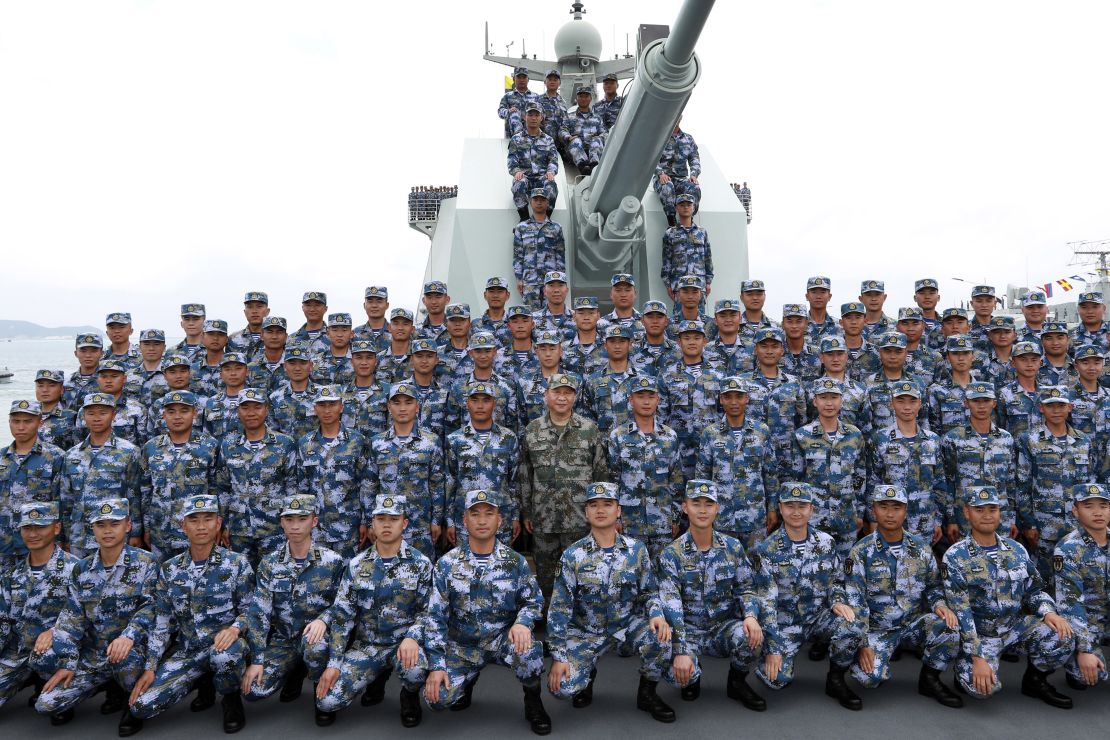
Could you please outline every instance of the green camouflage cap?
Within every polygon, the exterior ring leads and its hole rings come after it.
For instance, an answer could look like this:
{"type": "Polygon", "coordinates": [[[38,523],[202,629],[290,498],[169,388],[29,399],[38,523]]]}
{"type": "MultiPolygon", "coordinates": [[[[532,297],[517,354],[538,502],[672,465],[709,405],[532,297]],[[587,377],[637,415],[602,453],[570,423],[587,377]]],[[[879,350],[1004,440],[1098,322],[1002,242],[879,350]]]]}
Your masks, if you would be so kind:
{"type": "Polygon", "coordinates": [[[579,389],[579,381],[575,376],[565,373],[555,373],[550,378],[548,384],[548,390],[565,387],[570,389],[577,393],[579,389]]]}

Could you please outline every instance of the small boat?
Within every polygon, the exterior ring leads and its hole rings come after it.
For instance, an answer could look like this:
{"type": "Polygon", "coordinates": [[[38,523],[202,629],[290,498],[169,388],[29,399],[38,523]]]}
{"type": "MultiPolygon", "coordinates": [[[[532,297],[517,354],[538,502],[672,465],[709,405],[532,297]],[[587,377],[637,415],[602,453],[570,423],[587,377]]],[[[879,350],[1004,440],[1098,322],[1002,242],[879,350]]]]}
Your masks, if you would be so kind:
{"type": "Polygon", "coordinates": [[[14,375],[5,365],[0,371],[0,383],[10,383],[14,375]]]}

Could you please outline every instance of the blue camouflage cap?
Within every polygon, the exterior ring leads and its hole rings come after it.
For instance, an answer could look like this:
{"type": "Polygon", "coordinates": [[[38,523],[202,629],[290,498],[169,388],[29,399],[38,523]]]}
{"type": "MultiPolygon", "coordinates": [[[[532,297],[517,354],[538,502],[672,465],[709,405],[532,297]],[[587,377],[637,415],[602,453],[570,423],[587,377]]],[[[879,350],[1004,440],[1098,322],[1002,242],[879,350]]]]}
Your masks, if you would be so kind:
{"type": "Polygon", "coordinates": [[[198,494],[186,498],[183,503],[180,516],[183,519],[191,515],[211,513],[219,514],[219,504],[218,499],[215,495],[209,494],[198,494]]]}
{"type": "Polygon", "coordinates": [[[525,113],[532,112],[538,112],[542,114],[544,113],[544,109],[540,103],[536,101],[530,101],[525,104],[525,113]]]}
{"type": "Polygon", "coordinates": [[[1105,360],[1105,356],[1097,345],[1089,344],[1083,344],[1076,348],[1073,358],[1076,361],[1084,359],[1095,358],[1105,360]]]}
{"type": "Polygon", "coordinates": [[[62,370],[52,369],[41,369],[37,370],[34,378],[35,382],[42,381],[48,381],[58,383],[64,383],[64,374],[62,370]]]}
{"type": "Polygon", "coordinates": [[[498,346],[495,336],[491,332],[479,331],[471,334],[468,344],[467,350],[496,350],[498,346]]]}
{"type": "Polygon", "coordinates": [[[745,280],[741,282],[741,294],[752,292],[765,292],[766,289],[764,281],[759,279],[752,279],[750,280],[745,280]]]}
{"type": "Polygon", "coordinates": [[[570,389],[577,393],[579,389],[579,382],[576,376],[565,373],[555,373],[549,378],[548,385],[548,390],[552,390],[565,387],[570,389]]]}
{"type": "Polygon", "coordinates": [[[714,502],[718,502],[718,493],[715,481],[704,479],[691,479],[686,483],[685,498],[689,500],[700,498],[707,498],[714,502]]]}
{"type": "Polygon", "coordinates": [[[403,380],[392,384],[389,390],[389,399],[402,395],[408,396],[413,398],[419,400],[419,396],[418,391],[415,385],[412,381],[403,380]]]}
{"type": "Polygon", "coordinates": [[[222,366],[235,363],[244,365],[248,364],[245,355],[239,352],[233,351],[225,352],[220,361],[219,365],[222,366]]]}
{"type": "Polygon", "coordinates": [[[889,502],[894,502],[908,505],[908,498],[904,488],[892,485],[882,484],[875,487],[872,496],[872,503],[889,502]]]}
{"type": "Polygon", "coordinates": [[[906,335],[900,332],[885,332],[879,339],[877,345],[879,349],[888,348],[895,348],[906,349],[908,343],[906,335]]]}
{"type": "Polygon", "coordinates": [[[779,493],[779,502],[815,503],[816,496],[812,488],[809,484],[802,482],[784,482],[781,487],[779,493]]]}
{"type": "Polygon", "coordinates": [[[626,339],[631,341],[633,337],[633,332],[631,328],[620,324],[612,324],[606,328],[604,339],[607,341],[613,339],[626,339]]]}
{"type": "Polygon", "coordinates": [[[891,389],[892,397],[909,396],[919,399],[922,397],[921,389],[916,382],[908,381],[899,381],[892,384],[891,389]]]}
{"type": "Polygon", "coordinates": [[[831,280],[826,276],[812,276],[807,279],[807,291],[811,289],[818,288],[828,289],[831,290],[831,280]]]}
{"type": "Polygon", "coordinates": [[[107,315],[105,321],[106,325],[114,324],[129,325],[132,323],[131,313],[127,312],[113,312],[108,314],[107,315]]]}
{"type": "Polygon", "coordinates": [[[126,374],[129,368],[125,363],[118,359],[112,358],[108,358],[100,361],[98,365],[98,372],[118,372],[126,374]]]}
{"type": "Polygon", "coordinates": [[[10,406],[9,415],[18,414],[26,414],[41,417],[42,413],[41,404],[35,400],[20,399],[12,401],[10,406]]]}
{"type": "Polygon", "coordinates": [[[572,306],[574,310],[589,309],[597,310],[599,306],[598,298],[591,296],[574,297],[572,306]]]}
{"type": "Polygon", "coordinates": [[[20,528],[27,526],[43,526],[58,522],[60,518],[58,503],[53,501],[34,501],[20,505],[18,524],[20,528]]]}
{"type": "Polygon", "coordinates": [[[561,334],[555,331],[545,330],[538,333],[533,343],[538,346],[541,345],[561,345],[562,339],[561,334]]]}
{"type": "Polygon", "coordinates": [[[391,309],[389,316],[390,321],[400,319],[407,320],[410,322],[414,322],[414,316],[411,310],[399,307],[391,309]]]}
{"type": "Polygon", "coordinates": [[[514,76],[522,76],[529,77],[529,72],[527,68],[523,66],[519,66],[514,68],[514,76]]]}
{"type": "Polygon", "coordinates": [[[705,282],[703,278],[697,275],[685,275],[680,277],[679,277],[675,284],[675,289],[677,290],[685,288],[695,288],[704,292],[705,286],[705,282]]]}
{"type": "Polygon", "coordinates": [[[606,74],[602,78],[602,82],[609,81],[618,81],[618,78],[616,74],[611,72],[606,74]]]}
{"type": "Polygon", "coordinates": [[[256,403],[265,405],[269,405],[269,399],[266,393],[263,389],[251,387],[248,387],[241,390],[238,395],[239,403],[241,405],[249,403],[256,403]]]}
{"type": "Polygon", "coordinates": [[[385,286],[368,286],[364,292],[364,298],[366,299],[375,298],[388,299],[388,288],[385,286]]]}
{"type": "Polygon", "coordinates": [[[967,505],[973,507],[992,505],[1003,507],[1007,504],[1006,498],[1000,494],[996,487],[989,485],[969,485],[964,488],[964,500],[967,505]]]}
{"type": "Polygon", "coordinates": [[[1102,292],[1098,291],[1089,291],[1078,294],[1077,304],[1088,303],[1104,304],[1104,298],[1102,292]]]}
{"type": "Polygon", "coordinates": [[[1012,331],[1016,328],[1013,316],[993,316],[988,323],[987,330],[988,332],[995,331],[1012,331]]]}
{"type": "Polygon", "coordinates": [[[249,291],[244,294],[243,303],[258,302],[268,305],[269,301],[268,294],[262,291],[249,291]]]}
{"type": "Polygon", "coordinates": [[[988,398],[992,400],[996,398],[995,390],[993,384],[981,381],[977,381],[968,385],[965,390],[965,398],[970,399],[988,398]]]}
{"type": "Polygon", "coordinates": [[[969,315],[967,310],[959,307],[945,308],[941,314],[942,322],[954,318],[968,319],[969,315]]]}
{"type": "Polygon", "coordinates": [[[327,324],[328,328],[337,327],[353,327],[353,322],[351,314],[346,312],[330,313],[327,318],[327,324]]]}
{"type": "Polygon", "coordinates": [[[377,349],[376,344],[374,341],[366,339],[356,339],[351,342],[350,348],[350,352],[352,355],[362,353],[372,354],[377,358],[377,349]]]}
{"type": "Polygon", "coordinates": [[[1042,337],[1046,334],[1068,334],[1068,329],[1066,323],[1055,321],[1044,323],[1041,332],[1042,337]]]}
{"type": "Polygon", "coordinates": [[[287,321],[285,318],[278,316],[267,316],[262,319],[261,328],[264,331],[270,328],[278,328],[283,331],[287,331],[287,321]]]}
{"type": "Polygon", "coordinates": [[[195,394],[187,390],[175,390],[167,393],[162,397],[161,402],[163,407],[171,405],[183,405],[195,408],[197,405],[197,398],[195,394]]]}
{"type": "Polygon", "coordinates": [[[400,495],[382,494],[378,494],[375,498],[374,506],[372,510],[371,516],[387,515],[394,516],[406,516],[406,497],[400,495]]]}
{"type": "Polygon", "coordinates": [[[667,307],[662,301],[654,300],[649,300],[644,303],[642,309],[642,314],[656,313],[667,314],[667,307]]]}
{"type": "Polygon", "coordinates": [[[783,305],[783,319],[790,317],[808,318],[808,310],[802,304],[794,303],[789,303],[783,305]]]}
{"type": "Polygon", "coordinates": [[[509,287],[508,283],[503,277],[495,276],[487,279],[485,287],[486,290],[495,289],[504,289],[508,291],[509,287]]]}
{"type": "Polygon", "coordinates": [[[923,278],[915,281],[914,286],[914,293],[918,292],[924,289],[935,289],[939,290],[939,284],[937,280],[932,278],[923,278]]]}
{"type": "Polygon", "coordinates": [[[696,201],[694,196],[691,193],[685,192],[678,195],[675,199],[676,204],[681,203],[695,203],[696,201]]]}
{"type": "Polygon", "coordinates": [[[813,381],[812,388],[812,392],[815,396],[827,394],[843,395],[843,386],[838,380],[828,377],[820,377],[813,381]]]}
{"type": "Polygon", "coordinates": [[[614,286],[621,284],[628,284],[635,287],[635,280],[633,275],[628,273],[616,273],[611,278],[611,285],[614,286]]]}
{"type": "Polygon", "coordinates": [[[425,283],[423,287],[422,294],[426,295],[431,294],[447,294],[447,286],[445,282],[438,280],[433,280],[425,283]]]}
{"type": "Polygon", "coordinates": [[[206,310],[204,304],[196,303],[189,303],[185,304],[182,304],[180,310],[180,316],[185,317],[202,317],[206,316],[206,310]]]}
{"type": "Polygon", "coordinates": [[[1039,388],[1038,395],[1038,402],[1041,404],[1064,403],[1072,403],[1070,391],[1066,386],[1047,386],[1039,388]]]}
{"type": "Polygon", "coordinates": [[[690,332],[699,333],[705,335],[705,327],[703,322],[699,320],[681,320],[677,322],[675,330],[677,335],[690,332]]]}
{"type": "Polygon", "coordinates": [[[438,348],[436,344],[433,340],[426,338],[413,339],[410,345],[410,355],[420,352],[430,352],[438,355],[438,348]]]}
{"type": "Polygon", "coordinates": [[[995,289],[993,286],[985,285],[977,285],[972,288],[971,295],[972,298],[980,296],[988,296],[995,297],[995,289]]]}
{"type": "Polygon", "coordinates": [[[283,517],[288,516],[313,515],[317,514],[317,507],[318,501],[316,496],[312,494],[295,494],[287,497],[283,500],[279,516],[283,517]]]}
{"type": "Polygon", "coordinates": [[[550,77],[555,77],[561,79],[561,74],[557,68],[552,68],[547,71],[545,78],[550,77]]]}
{"type": "Polygon", "coordinates": [[[866,314],[866,308],[863,303],[856,301],[852,301],[841,304],[841,315],[843,316],[851,314],[866,314]]]}
{"type": "Polygon", "coordinates": [[[552,282],[558,282],[569,283],[566,272],[562,271],[547,271],[544,276],[544,283],[545,285],[552,282]]]}
{"type": "Polygon", "coordinates": [[[476,489],[467,492],[465,498],[465,509],[468,510],[476,506],[484,504],[492,506],[499,509],[498,499],[494,492],[483,489],[476,489]]]}
{"type": "Polygon", "coordinates": [[[226,321],[218,319],[212,319],[204,321],[203,330],[206,333],[221,333],[227,335],[228,333],[228,325],[226,321]]]}
{"type": "Polygon", "coordinates": [[[617,484],[606,482],[593,482],[586,485],[586,490],[585,501],[588,502],[594,500],[608,500],[619,501],[619,494],[617,484]]]}
{"type": "Polygon", "coordinates": [[[885,282],[881,280],[869,280],[871,279],[861,281],[860,293],[876,292],[881,293],[885,292],[885,282]]]}
{"type": "Polygon", "coordinates": [[[782,331],[775,327],[763,327],[756,332],[754,336],[754,344],[758,344],[767,341],[776,341],[783,345],[784,341],[782,331]]]}
{"type": "Polygon", "coordinates": [[[658,392],[657,382],[654,376],[646,375],[637,375],[628,379],[628,384],[627,388],[630,395],[639,392],[658,392]]]}
{"type": "Polygon", "coordinates": [[[1014,344],[1011,353],[1011,358],[1029,354],[1042,355],[1041,347],[1037,343],[1030,341],[1019,341],[1014,344]]]}
{"type": "Polygon", "coordinates": [[[120,521],[129,518],[130,514],[130,507],[127,499],[116,497],[104,500],[90,508],[87,515],[89,524],[107,520],[120,521]]]}
{"type": "Polygon", "coordinates": [[[734,375],[723,378],[719,386],[718,395],[722,395],[729,392],[742,393],[746,395],[750,395],[750,387],[747,381],[743,377],[734,375]]]}
{"type": "Polygon", "coordinates": [[[526,307],[518,304],[514,304],[506,309],[506,320],[510,319],[517,316],[532,318],[530,310],[526,307]]]}
{"type": "Polygon", "coordinates": [[[974,343],[968,335],[952,335],[947,338],[945,344],[945,350],[947,353],[958,352],[974,352],[974,343]]]}
{"type": "Polygon", "coordinates": [[[1030,290],[1022,297],[1022,306],[1043,305],[1047,305],[1047,297],[1044,291],[1038,290],[1030,290]]]}
{"type": "Polygon", "coordinates": [[[328,302],[326,293],[322,291],[307,291],[303,293],[302,300],[302,304],[315,301],[326,305],[328,302]]]}
{"type": "Polygon", "coordinates": [[[159,329],[145,329],[140,331],[139,342],[156,342],[165,343],[165,334],[163,330],[159,329]]]}
{"type": "Polygon", "coordinates": [[[191,370],[192,364],[188,357],[180,353],[173,353],[163,357],[161,364],[162,369],[165,370],[174,367],[189,367],[191,370]]]}
{"type": "Polygon", "coordinates": [[[714,315],[724,312],[732,311],[739,312],[741,308],[739,301],[732,299],[722,299],[715,302],[714,315]]]}
{"type": "Polygon", "coordinates": [[[314,403],[342,402],[342,395],[339,386],[331,384],[327,384],[319,386],[313,400],[314,403]]]}
{"type": "Polygon", "coordinates": [[[492,383],[484,381],[475,381],[470,383],[466,387],[466,396],[469,397],[477,395],[484,395],[492,397],[497,397],[497,387],[492,383]]]}
{"type": "Polygon", "coordinates": [[[292,344],[285,347],[283,362],[296,361],[313,362],[313,357],[312,352],[308,346],[303,344],[292,344]]]}
{"type": "Polygon", "coordinates": [[[547,191],[542,187],[538,187],[530,189],[529,196],[531,199],[540,198],[548,200],[547,191]]]}
{"type": "Polygon", "coordinates": [[[847,352],[847,347],[845,339],[838,335],[823,335],[820,341],[819,348],[819,353],[823,354],[831,352],[847,352]]]}
{"type": "Polygon", "coordinates": [[[592,86],[588,85],[580,85],[576,87],[575,91],[575,95],[586,94],[593,96],[594,92],[592,86]]]}
{"type": "Polygon", "coordinates": [[[924,321],[924,316],[922,311],[919,307],[913,306],[915,307],[905,307],[899,308],[897,321],[924,321]]]}
{"type": "Polygon", "coordinates": [[[1071,490],[1073,501],[1077,503],[1088,500],[1098,498],[1110,500],[1110,488],[1104,484],[1093,482],[1078,484],[1073,486],[1071,490]]]}
{"type": "Polygon", "coordinates": [[[99,334],[78,334],[75,340],[75,348],[80,349],[86,347],[103,348],[103,341],[99,334]]]}

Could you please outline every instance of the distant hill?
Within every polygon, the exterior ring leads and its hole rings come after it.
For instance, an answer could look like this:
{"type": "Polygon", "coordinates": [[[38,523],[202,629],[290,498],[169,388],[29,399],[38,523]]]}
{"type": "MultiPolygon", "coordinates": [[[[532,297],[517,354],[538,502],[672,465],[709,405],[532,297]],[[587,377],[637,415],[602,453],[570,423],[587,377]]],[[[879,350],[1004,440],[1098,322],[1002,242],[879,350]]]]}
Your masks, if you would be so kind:
{"type": "Polygon", "coordinates": [[[85,326],[45,327],[31,322],[12,320],[0,320],[0,339],[34,339],[52,337],[73,337],[81,333],[102,333],[97,327],[85,326]]]}

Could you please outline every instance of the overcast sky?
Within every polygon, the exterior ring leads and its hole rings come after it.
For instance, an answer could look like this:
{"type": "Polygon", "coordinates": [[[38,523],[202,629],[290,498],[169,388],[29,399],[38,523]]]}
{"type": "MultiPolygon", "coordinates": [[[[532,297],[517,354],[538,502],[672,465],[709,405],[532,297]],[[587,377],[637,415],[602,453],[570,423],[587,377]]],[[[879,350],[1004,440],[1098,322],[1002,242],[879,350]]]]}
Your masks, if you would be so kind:
{"type": "MultiPolygon", "coordinates": [[[[332,310],[360,311],[362,289],[371,282],[390,285],[396,305],[414,305],[427,256],[428,240],[407,227],[405,204],[410,185],[456,183],[463,138],[501,136],[495,110],[505,69],[481,59],[484,20],[498,54],[515,38],[513,49],[550,57],[555,31],[570,18],[565,2],[308,2],[8,0],[0,4],[0,227],[0,317],[48,324],[101,324],[106,311],[131,310],[137,327],[176,328],[178,304],[197,300],[238,326],[244,290],[269,290],[274,313],[299,320],[299,297],[306,288],[328,290],[332,310]]],[[[939,277],[945,306],[966,298],[969,287],[950,278],[1026,285],[1073,274],[1066,242],[1110,238],[1110,147],[1107,143],[1110,4],[1103,2],[852,2],[718,2],[698,47],[704,73],[683,122],[731,180],[750,182],[755,218],[749,232],[751,275],[769,281],[768,308],[800,298],[808,273],[832,277],[835,304],[854,298],[861,278],[885,278],[892,308],[909,303],[914,277],[939,277]]],[[[677,2],[594,2],[585,4],[611,58],[640,23],[672,23],[677,2]]]]}

